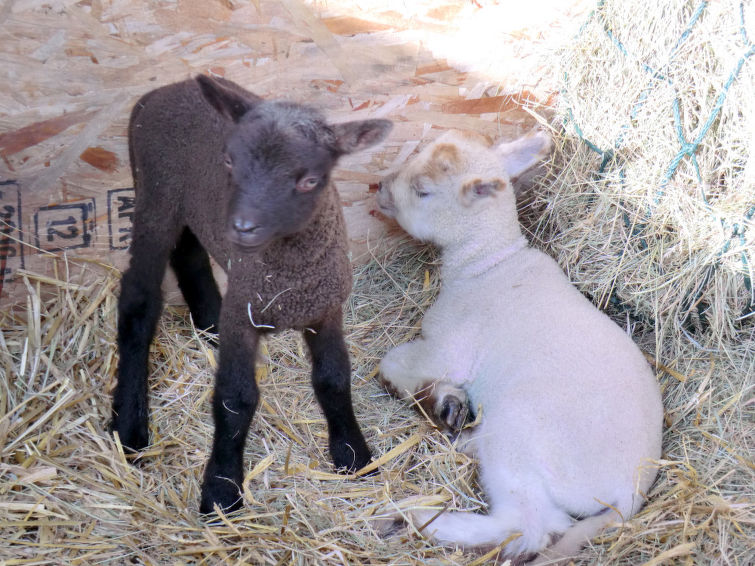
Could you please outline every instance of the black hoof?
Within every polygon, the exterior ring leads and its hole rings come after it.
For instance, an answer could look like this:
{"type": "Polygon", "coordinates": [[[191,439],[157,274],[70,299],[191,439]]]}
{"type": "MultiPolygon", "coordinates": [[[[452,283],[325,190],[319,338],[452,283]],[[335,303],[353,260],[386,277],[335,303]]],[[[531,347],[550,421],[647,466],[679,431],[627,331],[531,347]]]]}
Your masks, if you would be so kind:
{"type": "Polygon", "coordinates": [[[147,424],[120,418],[113,414],[113,418],[109,426],[109,430],[111,434],[117,433],[125,452],[130,453],[135,453],[141,451],[149,445],[149,433],[147,424]]]}
{"type": "Polygon", "coordinates": [[[243,504],[243,500],[240,491],[240,482],[236,482],[230,479],[216,476],[210,478],[206,478],[203,484],[200,505],[200,513],[205,514],[215,514],[214,506],[217,505],[225,514],[239,509],[243,504]]]}
{"type": "MultiPolygon", "coordinates": [[[[366,443],[360,434],[358,438],[354,438],[349,442],[345,441],[341,442],[333,442],[331,445],[331,455],[335,466],[339,472],[353,473],[367,465],[372,461],[372,454],[366,443]]],[[[364,475],[373,475],[376,470],[364,475]]]]}

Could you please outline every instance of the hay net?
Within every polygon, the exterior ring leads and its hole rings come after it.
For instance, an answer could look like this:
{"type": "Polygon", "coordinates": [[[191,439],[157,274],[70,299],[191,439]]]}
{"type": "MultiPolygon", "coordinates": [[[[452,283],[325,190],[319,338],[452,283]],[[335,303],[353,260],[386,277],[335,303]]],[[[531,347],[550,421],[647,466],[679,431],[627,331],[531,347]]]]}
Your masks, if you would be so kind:
{"type": "Polygon", "coordinates": [[[544,213],[535,235],[569,272],[571,278],[603,308],[612,304],[655,327],[657,344],[680,340],[710,348],[754,334],[753,266],[755,197],[755,160],[749,155],[755,141],[755,4],[733,0],[713,2],[640,0],[636,2],[601,0],[561,57],[563,84],[559,119],[566,133],[557,172],[537,197],[544,213]]]}

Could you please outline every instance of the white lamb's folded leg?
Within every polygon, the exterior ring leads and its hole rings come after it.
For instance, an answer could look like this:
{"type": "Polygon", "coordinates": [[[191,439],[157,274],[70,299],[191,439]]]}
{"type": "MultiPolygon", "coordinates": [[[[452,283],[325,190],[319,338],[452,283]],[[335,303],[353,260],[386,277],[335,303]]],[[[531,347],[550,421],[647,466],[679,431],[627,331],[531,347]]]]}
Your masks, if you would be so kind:
{"type": "Polygon", "coordinates": [[[439,352],[424,339],[420,338],[411,342],[401,344],[387,353],[380,365],[381,381],[389,392],[400,398],[413,398],[422,406],[425,411],[441,428],[451,431],[458,431],[464,423],[468,413],[466,392],[451,382],[447,365],[442,362],[439,352]]]}

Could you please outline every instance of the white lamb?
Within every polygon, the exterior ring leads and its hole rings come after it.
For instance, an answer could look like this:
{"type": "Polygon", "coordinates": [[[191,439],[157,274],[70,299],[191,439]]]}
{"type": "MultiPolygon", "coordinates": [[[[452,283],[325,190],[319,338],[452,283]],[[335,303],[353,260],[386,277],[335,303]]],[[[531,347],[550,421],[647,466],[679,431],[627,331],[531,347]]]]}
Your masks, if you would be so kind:
{"type": "MultiPolygon", "coordinates": [[[[550,138],[542,132],[534,132],[512,142],[492,146],[472,136],[449,132],[425,149],[402,170],[383,181],[377,200],[384,213],[395,218],[410,235],[438,246],[442,254],[442,287],[437,300],[424,317],[421,337],[390,350],[379,367],[388,390],[401,397],[414,396],[443,427],[456,432],[465,423],[466,407],[482,410],[480,425],[464,430],[458,444],[479,459],[480,480],[489,501],[489,513],[444,512],[425,527],[424,532],[439,542],[469,547],[496,546],[515,533],[522,534],[504,548],[505,556],[525,561],[540,552],[539,561],[570,556],[611,521],[626,520],[639,510],[657,472],[653,460],[660,458],[663,408],[658,384],[643,355],[628,335],[594,306],[571,283],[553,259],[528,245],[519,226],[511,181],[544,159],[550,150],[550,138]]],[[[413,524],[419,529],[438,513],[430,509],[409,512],[413,524]]]]}

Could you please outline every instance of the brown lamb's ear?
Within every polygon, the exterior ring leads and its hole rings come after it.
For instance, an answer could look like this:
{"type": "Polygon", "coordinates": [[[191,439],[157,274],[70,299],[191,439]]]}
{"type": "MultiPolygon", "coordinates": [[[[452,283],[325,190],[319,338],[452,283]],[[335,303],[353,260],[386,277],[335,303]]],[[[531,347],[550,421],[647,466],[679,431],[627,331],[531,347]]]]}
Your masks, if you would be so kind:
{"type": "Polygon", "coordinates": [[[369,119],[371,120],[353,121],[331,125],[336,138],[335,150],[340,154],[348,154],[360,151],[368,148],[381,142],[388,134],[393,126],[391,121],[383,119],[369,119]]]}
{"type": "Polygon", "coordinates": [[[242,116],[248,112],[260,99],[251,99],[224,86],[210,77],[203,75],[197,75],[196,80],[204,97],[211,106],[216,109],[219,113],[237,123],[242,116]]]}
{"type": "Polygon", "coordinates": [[[489,180],[475,179],[464,184],[462,187],[460,196],[462,204],[469,206],[477,200],[485,198],[492,197],[505,190],[507,183],[500,179],[491,179],[489,180]]]}

